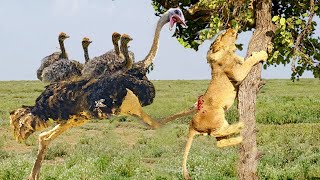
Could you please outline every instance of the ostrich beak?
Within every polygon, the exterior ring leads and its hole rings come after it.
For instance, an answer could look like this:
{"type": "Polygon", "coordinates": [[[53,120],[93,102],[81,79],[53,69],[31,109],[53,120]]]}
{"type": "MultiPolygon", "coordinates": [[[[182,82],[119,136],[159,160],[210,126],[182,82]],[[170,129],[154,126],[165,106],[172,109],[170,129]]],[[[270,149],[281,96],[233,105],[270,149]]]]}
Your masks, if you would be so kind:
{"type": "Polygon", "coordinates": [[[171,30],[173,26],[176,22],[177,23],[183,24],[181,25],[185,28],[187,28],[187,26],[185,22],[184,17],[179,17],[181,16],[175,14],[170,17],[170,21],[168,22],[170,22],[170,26],[169,29],[171,30]]]}

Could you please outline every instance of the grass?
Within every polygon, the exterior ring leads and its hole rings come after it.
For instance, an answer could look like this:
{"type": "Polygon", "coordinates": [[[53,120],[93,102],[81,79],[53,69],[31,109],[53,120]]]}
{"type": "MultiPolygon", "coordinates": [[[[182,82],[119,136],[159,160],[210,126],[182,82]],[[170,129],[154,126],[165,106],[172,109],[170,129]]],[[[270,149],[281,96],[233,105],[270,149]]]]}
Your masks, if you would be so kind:
{"type": "MultiPolygon", "coordinates": [[[[138,120],[132,117],[117,117],[107,120],[95,120],[81,127],[74,128],[59,137],[51,144],[43,165],[40,178],[48,180],[55,179],[153,179],[157,180],[170,179],[182,179],[181,170],[181,163],[190,117],[182,118],[155,131],[149,129],[138,120]]],[[[258,148],[262,155],[258,168],[260,179],[320,179],[320,81],[315,79],[303,79],[294,83],[289,80],[269,80],[258,96],[257,109],[258,135],[257,133],[258,148]]],[[[0,179],[25,179],[32,167],[37,153],[37,136],[39,132],[34,134],[23,144],[19,144],[14,141],[9,124],[9,112],[23,105],[33,105],[36,98],[42,91],[45,86],[39,81],[8,81],[0,83],[0,179]]],[[[216,148],[214,139],[210,137],[199,136],[195,140],[190,152],[188,163],[189,172],[194,179],[236,179],[236,165],[238,157],[238,147],[233,147],[222,149],[216,148]]],[[[207,88],[208,81],[154,81],[156,88],[156,98],[153,104],[144,108],[153,117],[160,118],[185,109],[194,103],[197,99],[207,88]]],[[[237,114],[234,106],[227,115],[229,122],[237,122],[237,114]]]]}

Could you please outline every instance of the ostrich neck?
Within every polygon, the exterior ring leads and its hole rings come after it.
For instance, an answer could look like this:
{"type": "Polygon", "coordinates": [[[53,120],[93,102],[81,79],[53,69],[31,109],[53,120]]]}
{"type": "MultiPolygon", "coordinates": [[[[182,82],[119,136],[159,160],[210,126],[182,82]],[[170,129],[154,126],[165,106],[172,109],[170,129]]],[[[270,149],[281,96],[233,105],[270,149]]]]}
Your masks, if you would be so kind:
{"type": "Polygon", "coordinates": [[[160,18],[157,24],[157,26],[155,32],[153,42],[150,50],[148,54],[143,61],[144,61],[144,68],[148,68],[152,63],[155,57],[158,50],[158,46],[159,42],[160,32],[163,26],[168,22],[167,19],[169,17],[164,16],[160,18]]]}
{"type": "Polygon", "coordinates": [[[129,55],[128,48],[127,44],[123,45],[121,45],[120,49],[122,54],[124,55],[125,61],[125,65],[127,68],[131,68],[132,64],[132,60],[129,55]]]}
{"type": "Polygon", "coordinates": [[[87,63],[88,62],[90,58],[89,57],[88,51],[88,47],[83,47],[84,53],[85,63],[87,63]]]}
{"type": "Polygon", "coordinates": [[[118,42],[113,42],[114,45],[114,49],[117,55],[119,56],[120,54],[118,42]]]}
{"type": "Polygon", "coordinates": [[[60,57],[63,58],[68,59],[65,49],[63,40],[59,40],[60,47],[61,53],[60,57]]]}

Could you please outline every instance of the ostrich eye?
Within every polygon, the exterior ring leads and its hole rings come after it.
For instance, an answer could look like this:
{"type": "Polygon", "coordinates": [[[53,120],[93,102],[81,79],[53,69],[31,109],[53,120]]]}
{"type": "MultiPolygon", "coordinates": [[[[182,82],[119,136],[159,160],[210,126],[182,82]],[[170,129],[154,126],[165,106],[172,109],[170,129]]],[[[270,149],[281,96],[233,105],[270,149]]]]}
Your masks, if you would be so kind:
{"type": "Polygon", "coordinates": [[[180,15],[180,11],[179,10],[175,10],[174,13],[178,15],[180,15]]]}

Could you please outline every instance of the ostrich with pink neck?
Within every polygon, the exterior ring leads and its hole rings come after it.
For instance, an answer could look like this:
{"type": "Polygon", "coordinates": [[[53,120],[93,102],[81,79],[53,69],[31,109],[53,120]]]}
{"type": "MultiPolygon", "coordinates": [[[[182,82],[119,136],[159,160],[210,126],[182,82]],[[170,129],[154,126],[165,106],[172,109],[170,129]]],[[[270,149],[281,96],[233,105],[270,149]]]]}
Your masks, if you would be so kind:
{"type": "Polygon", "coordinates": [[[108,75],[101,75],[95,78],[85,79],[76,79],[68,81],[62,81],[48,85],[46,88],[36,100],[34,106],[24,106],[10,113],[10,123],[17,141],[21,142],[28,138],[32,133],[48,127],[52,122],[56,122],[56,126],[50,130],[42,132],[39,136],[39,145],[38,154],[30,175],[28,179],[33,180],[39,178],[41,166],[50,143],[56,138],[64,132],[73,127],[83,125],[92,119],[97,118],[101,119],[107,117],[120,114],[134,116],[138,117],[151,127],[156,128],[160,126],[160,123],[156,121],[143,111],[141,107],[151,104],[155,96],[155,90],[153,85],[146,76],[147,69],[155,58],[158,47],[159,37],[161,28],[170,21],[170,29],[176,22],[185,25],[183,14],[179,8],[171,8],[160,19],[157,26],[153,43],[150,51],[143,61],[134,64],[132,68],[120,70],[108,75]]]}
{"type": "Polygon", "coordinates": [[[142,64],[140,63],[143,63],[143,67],[147,69],[152,63],[155,58],[156,54],[158,50],[160,33],[162,28],[165,24],[169,23],[169,29],[171,30],[175,23],[179,23],[184,27],[186,28],[187,26],[185,23],[184,15],[183,15],[182,11],[178,8],[170,8],[167,12],[163,14],[163,15],[158,21],[156,28],[152,45],[150,50],[147,56],[141,61],[136,63],[136,65],[141,66],[142,64]]]}

